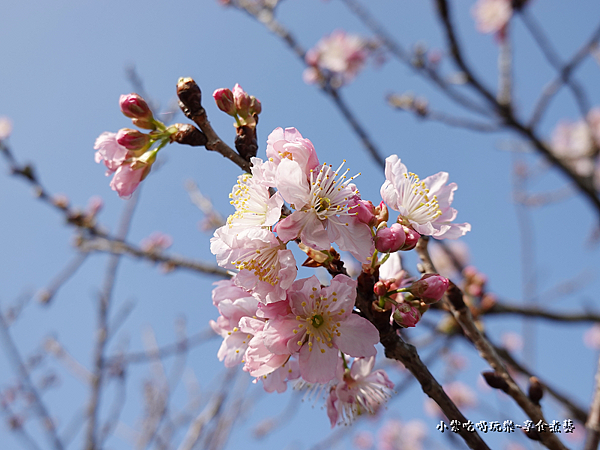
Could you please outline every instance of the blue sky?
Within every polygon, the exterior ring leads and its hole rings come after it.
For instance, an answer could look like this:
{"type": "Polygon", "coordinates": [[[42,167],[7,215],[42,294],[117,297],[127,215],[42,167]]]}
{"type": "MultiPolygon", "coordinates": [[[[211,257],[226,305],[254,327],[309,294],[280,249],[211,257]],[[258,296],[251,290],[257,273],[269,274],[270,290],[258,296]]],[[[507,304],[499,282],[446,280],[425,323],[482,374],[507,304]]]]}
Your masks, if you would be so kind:
{"type": "MultiPolygon", "coordinates": [[[[14,129],[9,142],[19,161],[32,162],[48,191],[67,195],[73,205],[85,206],[90,197],[100,195],[106,203],[99,222],[114,231],[125,204],[109,187],[102,167],[93,161],[93,142],[100,133],[130,126],[117,107],[119,95],[132,91],[124,69],[134,64],[149,95],[165,110],[173,103],[177,78],[190,75],[201,85],[211,123],[222,137],[233,142],[232,119],[219,112],[209,99],[213,89],[240,84],[263,103],[258,132],[260,156],[264,156],[267,135],[275,128],[293,126],[313,142],[321,161],[335,164],[346,158],[350,171],[362,173],[356,182],[364,198],[378,202],[384,172],[370,160],[334,106],[317,89],[302,82],[302,63],[278,40],[245,15],[210,0],[178,2],[176,6],[156,1],[56,1],[51,3],[25,0],[3,4],[0,31],[0,115],[11,117],[14,129]]],[[[398,153],[409,169],[423,177],[445,170],[459,187],[454,197],[459,221],[471,222],[473,229],[463,240],[470,248],[472,263],[489,277],[489,289],[501,298],[519,302],[522,297],[521,237],[511,194],[511,169],[520,140],[509,133],[477,134],[421,120],[386,107],[385,96],[393,92],[411,92],[426,97],[434,109],[462,115],[447,99],[391,57],[382,65],[371,64],[342,92],[385,156],[398,153]]],[[[145,182],[129,238],[134,244],[156,230],[173,236],[172,252],[210,262],[209,235],[197,229],[202,216],[184,190],[184,180],[193,179],[224,216],[231,212],[227,196],[240,171],[217,154],[202,149],[173,145],[160,153],[161,166],[145,182]]],[[[34,294],[47,285],[74,255],[73,232],[54,211],[34,199],[28,186],[12,177],[5,171],[0,178],[0,256],[0,305],[4,310],[22,295],[34,294]]],[[[174,321],[185,315],[189,334],[204,329],[217,314],[210,301],[212,279],[181,272],[164,275],[149,263],[125,257],[116,284],[114,311],[130,300],[136,306],[107,351],[110,355],[126,342],[130,350],[143,350],[141,334],[150,325],[160,346],[175,341],[174,321]]],[[[531,211],[533,256],[540,294],[582,273],[589,274],[573,293],[553,299],[547,307],[565,311],[598,310],[598,245],[590,241],[596,215],[581,198],[574,198],[531,211]]],[[[31,301],[11,331],[24,356],[34,353],[48,335],[56,336],[84,366],[91,367],[95,303],[107,257],[94,254],[47,308],[31,301]]],[[[590,325],[560,326],[546,322],[535,327],[535,369],[586,405],[590,400],[597,354],[583,346],[581,335],[590,325]]],[[[307,448],[327,435],[329,426],[324,411],[305,403],[287,426],[260,442],[248,436],[260,419],[283,411],[290,395],[258,396],[259,387],[249,386],[248,393],[258,397],[256,408],[244,414],[227,447],[268,448],[307,448]]],[[[568,57],[588,38],[600,18],[600,7],[595,0],[581,0],[575,7],[559,0],[533,1],[531,9],[564,59],[568,57]]],[[[307,49],[323,36],[338,28],[369,36],[368,32],[338,1],[283,0],[277,14],[307,49]]],[[[445,45],[430,2],[374,0],[368,6],[407,48],[420,41],[435,49],[445,45]]],[[[544,85],[553,78],[553,72],[518,19],[514,27],[515,109],[526,118],[544,85]]],[[[496,86],[497,45],[491,36],[478,35],[470,15],[471,0],[456,0],[454,14],[469,60],[489,86],[496,86]]],[[[89,389],[49,357],[36,374],[54,370],[62,381],[44,396],[62,431],[84,403],[89,389]]],[[[217,387],[223,372],[215,354],[220,342],[214,340],[191,352],[187,361],[206,393],[217,387]]],[[[390,405],[388,414],[403,419],[424,418],[435,440],[435,421],[422,413],[423,394],[416,386],[390,405]]],[[[578,119],[577,108],[564,88],[549,108],[539,131],[547,139],[559,119],[578,119]]],[[[147,366],[132,369],[123,422],[132,427],[140,412],[141,382],[149,371],[147,366]]],[[[597,63],[590,57],[577,72],[578,79],[587,86],[591,105],[600,105],[597,63]]],[[[468,356],[470,367],[459,379],[473,386],[485,365],[466,344],[458,344],[455,350],[468,356]]],[[[553,191],[566,184],[564,177],[549,169],[530,185],[535,192],[553,191]]],[[[496,342],[506,330],[522,331],[521,320],[490,318],[486,330],[496,342]]],[[[522,419],[514,405],[494,394],[487,394],[486,402],[517,421],[522,419]]],[[[14,381],[14,373],[0,352],[0,390],[14,381]]],[[[5,426],[1,426],[0,439],[8,450],[21,447],[5,426]]],[[[110,449],[130,448],[127,441],[115,436],[109,441],[110,449]]],[[[519,153],[534,168],[544,167],[538,157],[519,153]]],[[[109,385],[102,415],[107,416],[114,388],[109,385]]],[[[548,418],[562,418],[560,410],[549,401],[548,418]]],[[[476,420],[486,420],[490,412],[469,414],[476,420]]],[[[79,447],[84,434],[78,433],[71,448],[79,447]]],[[[443,69],[451,75],[453,65],[444,60],[443,69]]],[[[442,364],[435,364],[433,373],[442,376],[442,364]]],[[[173,121],[187,122],[180,113],[173,121]]],[[[186,398],[180,389],[175,400],[186,398]]]]}

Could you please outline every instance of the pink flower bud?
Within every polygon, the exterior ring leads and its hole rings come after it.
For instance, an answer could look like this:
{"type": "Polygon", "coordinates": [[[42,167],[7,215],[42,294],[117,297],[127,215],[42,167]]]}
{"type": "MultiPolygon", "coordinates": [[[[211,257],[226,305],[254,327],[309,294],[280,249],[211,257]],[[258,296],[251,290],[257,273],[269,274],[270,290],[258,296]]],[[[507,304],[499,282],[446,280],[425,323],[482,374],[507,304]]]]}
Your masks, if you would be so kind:
{"type": "Polygon", "coordinates": [[[375,226],[375,209],[371,201],[359,200],[357,205],[350,211],[356,213],[357,219],[361,222],[371,226],[375,226]]]}
{"type": "Polygon", "coordinates": [[[133,129],[123,128],[118,131],[116,137],[118,144],[132,151],[144,150],[148,149],[151,143],[151,139],[149,135],[133,129]]]}
{"type": "Polygon", "coordinates": [[[260,114],[262,110],[262,106],[260,101],[253,96],[251,96],[251,99],[249,111],[250,114],[256,114],[256,115],[260,114]]]}
{"type": "Polygon", "coordinates": [[[249,109],[251,104],[251,100],[250,96],[246,93],[240,85],[236,83],[233,90],[234,101],[237,112],[241,118],[245,118],[249,116],[249,109]]]}
{"type": "Polygon", "coordinates": [[[419,310],[413,306],[407,303],[403,302],[403,303],[398,304],[392,316],[395,322],[402,327],[415,327],[421,318],[421,314],[419,310]]]}
{"type": "Polygon", "coordinates": [[[374,293],[378,296],[385,296],[388,291],[386,284],[383,281],[379,281],[375,283],[374,288],[374,293]]]}
{"type": "Polygon", "coordinates": [[[127,117],[134,119],[145,119],[150,120],[153,116],[151,111],[148,105],[144,99],[137,94],[133,93],[126,95],[121,95],[119,102],[122,113],[127,117]]]}
{"type": "Polygon", "coordinates": [[[411,250],[415,248],[421,235],[413,229],[409,227],[402,225],[405,233],[405,242],[403,246],[400,250],[405,251],[411,250]]]}
{"type": "Polygon", "coordinates": [[[416,297],[428,304],[434,303],[440,300],[448,288],[449,284],[449,280],[437,274],[425,274],[421,279],[411,285],[407,290],[416,297]]]}
{"type": "Polygon", "coordinates": [[[234,116],[236,113],[236,109],[234,103],[234,97],[233,93],[230,89],[226,88],[221,88],[214,91],[213,96],[218,108],[222,111],[229,115],[234,116]]]}
{"type": "Polygon", "coordinates": [[[382,228],[377,231],[375,242],[375,246],[378,251],[385,253],[395,252],[404,246],[406,238],[406,234],[401,224],[394,223],[390,228],[382,228]]]}

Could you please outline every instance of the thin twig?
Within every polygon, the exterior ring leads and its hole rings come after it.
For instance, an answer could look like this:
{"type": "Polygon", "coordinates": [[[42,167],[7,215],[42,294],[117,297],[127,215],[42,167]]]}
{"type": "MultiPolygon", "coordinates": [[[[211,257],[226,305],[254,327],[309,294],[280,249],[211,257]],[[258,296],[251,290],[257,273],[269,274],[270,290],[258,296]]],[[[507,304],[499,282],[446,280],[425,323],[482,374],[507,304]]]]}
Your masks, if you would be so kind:
{"type": "MultiPolygon", "coordinates": [[[[520,16],[524,24],[531,34],[549,63],[552,67],[562,74],[564,66],[559,56],[541,27],[530,12],[528,8],[520,8],[520,16]]],[[[585,118],[590,108],[587,96],[581,84],[569,77],[562,79],[563,83],[567,85],[572,92],[580,111],[581,116],[585,118]]]]}
{"type": "Polygon", "coordinates": [[[458,91],[438,74],[437,70],[426,63],[426,61],[415,63],[414,59],[384,28],[357,0],[342,0],[352,13],[362,21],[375,35],[378,40],[380,40],[390,53],[416,73],[422,75],[431,82],[450,98],[463,107],[474,112],[488,116],[491,114],[490,109],[481,105],[458,91]]]}
{"type": "Polygon", "coordinates": [[[56,450],[61,450],[65,447],[60,439],[59,439],[55,425],[42,399],[40,394],[33,383],[16,345],[10,335],[7,324],[2,313],[0,311],[0,334],[4,342],[4,346],[9,360],[17,373],[24,390],[27,392],[32,403],[34,410],[41,421],[43,430],[45,431],[46,437],[51,447],[56,450]]]}
{"type": "Polygon", "coordinates": [[[504,315],[504,314],[521,316],[542,318],[558,322],[600,322],[600,314],[590,313],[577,313],[555,312],[546,310],[537,306],[522,306],[496,302],[491,308],[481,312],[482,315],[504,315]]]}
{"type": "MultiPolygon", "coordinates": [[[[117,254],[112,254],[109,259],[104,279],[103,288],[99,296],[98,303],[98,324],[94,354],[94,366],[91,397],[88,407],[88,413],[89,417],[86,435],[86,450],[97,450],[97,438],[102,385],[105,373],[105,357],[104,353],[109,333],[109,314],[116,277],[121,255],[117,254]]],[[[140,191],[138,190],[131,201],[128,202],[122,215],[117,233],[117,238],[123,240],[127,235],[139,196],[140,191]]]]}
{"type": "Polygon", "coordinates": [[[115,255],[122,255],[126,254],[131,256],[165,264],[170,268],[182,268],[205,274],[215,275],[223,278],[227,278],[231,277],[228,271],[215,265],[174,255],[170,255],[163,253],[145,251],[138,247],[118,239],[110,237],[98,237],[90,240],[82,239],[77,244],[82,252],[90,252],[94,251],[111,253],[115,255]]]}
{"type": "Polygon", "coordinates": [[[562,86],[569,81],[571,76],[575,70],[584,59],[589,56],[592,49],[597,45],[600,40],[600,24],[585,44],[581,48],[577,50],[568,63],[563,66],[557,77],[544,88],[540,97],[534,107],[533,112],[528,124],[528,128],[535,128],[541,119],[551,100],[562,86]]]}
{"type": "Polygon", "coordinates": [[[48,305],[52,300],[58,291],[77,271],[85,262],[89,253],[83,252],[78,252],[76,256],[58,273],[50,283],[49,286],[41,290],[38,294],[38,298],[41,303],[48,305]]]}

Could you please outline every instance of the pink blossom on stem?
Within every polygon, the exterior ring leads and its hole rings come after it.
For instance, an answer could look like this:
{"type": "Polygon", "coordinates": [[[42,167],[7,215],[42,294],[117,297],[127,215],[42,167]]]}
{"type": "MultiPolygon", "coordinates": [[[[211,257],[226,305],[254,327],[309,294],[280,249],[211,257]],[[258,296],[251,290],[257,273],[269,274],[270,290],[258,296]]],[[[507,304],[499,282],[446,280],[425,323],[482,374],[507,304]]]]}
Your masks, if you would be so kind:
{"type": "Polygon", "coordinates": [[[10,135],[12,131],[12,122],[9,118],[4,116],[0,116],[0,141],[7,139],[10,135]]]}
{"type": "Polygon", "coordinates": [[[95,140],[94,149],[97,150],[95,154],[95,160],[97,164],[103,161],[109,171],[107,175],[117,170],[129,156],[129,152],[128,149],[118,143],[116,133],[108,132],[104,132],[95,140]]]}
{"type": "Polygon", "coordinates": [[[213,96],[218,107],[222,111],[229,115],[234,116],[236,112],[234,101],[233,93],[230,89],[226,88],[221,88],[214,91],[213,96]]]}
{"type": "Polygon", "coordinates": [[[408,289],[409,292],[426,303],[430,304],[439,301],[448,288],[449,284],[449,280],[437,274],[424,274],[422,278],[411,285],[408,289]]]}
{"type": "Polygon", "coordinates": [[[368,56],[367,43],[364,39],[356,35],[348,34],[342,30],[336,30],[332,34],[321,39],[314,48],[307,51],[305,60],[309,67],[305,73],[304,78],[306,82],[316,82],[319,77],[318,73],[321,69],[330,72],[334,77],[334,82],[340,85],[350,82],[363,67],[368,56]]]}
{"type": "Polygon", "coordinates": [[[422,315],[419,309],[405,302],[402,302],[395,306],[394,311],[392,315],[392,319],[399,325],[404,328],[411,327],[415,327],[420,320],[422,315]]]}
{"type": "Polygon", "coordinates": [[[315,169],[319,166],[319,161],[312,143],[309,139],[303,138],[299,131],[292,127],[283,129],[279,126],[268,136],[267,141],[266,156],[278,166],[283,159],[288,159],[297,163],[307,179],[310,177],[310,171],[315,169]]]}
{"type": "Polygon", "coordinates": [[[452,223],[457,214],[456,210],[450,207],[457,185],[453,183],[446,185],[449,173],[443,172],[428,177],[421,181],[417,175],[408,172],[406,167],[395,154],[386,159],[386,166],[385,170],[386,180],[382,186],[380,192],[383,199],[389,207],[399,212],[400,216],[398,221],[412,228],[422,235],[429,235],[437,239],[456,239],[472,229],[469,223],[458,224],[452,223]]]}
{"type": "Polygon", "coordinates": [[[211,240],[211,252],[216,255],[218,264],[223,267],[241,270],[235,278],[237,284],[252,292],[262,303],[268,303],[277,302],[286,298],[286,290],[292,285],[297,273],[296,263],[291,250],[287,250],[284,244],[269,230],[257,227],[239,229],[236,227],[230,228],[226,225],[215,231],[214,236],[211,240]]]}
{"type": "Polygon", "coordinates": [[[274,372],[284,366],[292,354],[287,353],[277,354],[271,351],[265,344],[266,335],[264,330],[265,326],[265,321],[256,318],[248,317],[243,317],[240,321],[239,327],[242,332],[248,333],[248,336],[253,336],[248,343],[246,352],[244,356],[244,370],[254,377],[263,377],[274,372]]]}
{"type": "Polygon", "coordinates": [[[269,374],[261,377],[265,391],[270,393],[273,392],[284,393],[287,389],[287,382],[295,380],[300,377],[299,364],[298,359],[291,356],[285,364],[269,374]]]}
{"type": "Polygon", "coordinates": [[[157,150],[145,152],[141,157],[128,160],[120,165],[116,171],[110,184],[111,189],[115,190],[121,198],[129,198],[137,188],[141,182],[149,173],[153,164],[156,159],[157,150]]]}
{"type": "Polygon", "coordinates": [[[129,94],[120,96],[119,103],[122,113],[127,117],[134,119],[151,119],[153,115],[146,101],[142,97],[134,93],[129,94]]]}
{"type": "Polygon", "coordinates": [[[377,230],[375,241],[375,246],[377,250],[383,253],[387,253],[396,252],[404,246],[406,239],[406,234],[402,225],[395,223],[388,227],[384,227],[377,230]]]}
{"type": "Polygon", "coordinates": [[[165,250],[171,246],[173,242],[172,237],[166,234],[157,231],[152,233],[151,235],[145,238],[141,241],[140,246],[144,252],[149,252],[154,253],[159,253],[165,250]]]}
{"type": "Polygon", "coordinates": [[[118,131],[116,137],[118,144],[122,146],[131,151],[143,151],[147,150],[150,146],[152,142],[150,135],[141,132],[137,130],[127,128],[123,128],[118,131]]]}
{"type": "Polygon", "coordinates": [[[394,386],[383,369],[373,371],[375,360],[375,356],[367,358],[358,358],[354,360],[350,369],[339,368],[337,375],[339,380],[338,384],[331,388],[329,396],[326,402],[328,415],[332,428],[338,423],[351,424],[356,417],[366,413],[375,414],[383,403],[389,399],[394,386]]]}
{"type": "Polygon", "coordinates": [[[292,354],[299,352],[300,371],[303,379],[311,383],[325,383],[334,378],[339,357],[339,351],[354,357],[370,357],[376,354],[375,344],[379,341],[379,334],[376,328],[367,320],[352,312],[356,296],[356,281],[344,275],[337,275],[332,280],[330,286],[323,287],[315,276],[305,279],[297,280],[288,291],[291,313],[285,316],[280,316],[269,320],[265,326],[265,346],[276,354],[292,354]]]}
{"type": "Polygon", "coordinates": [[[479,0],[472,8],[471,12],[476,21],[478,31],[482,33],[495,33],[502,32],[511,18],[513,13],[511,0],[479,0]]]}
{"type": "Polygon", "coordinates": [[[257,310],[258,304],[257,300],[245,291],[235,286],[233,280],[224,280],[213,292],[213,303],[217,297],[216,305],[221,315],[216,321],[209,322],[212,329],[224,339],[217,355],[220,361],[224,361],[225,367],[232,367],[243,362],[242,361],[252,335],[239,329],[240,320],[244,317],[251,317],[255,315],[257,310]]]}
{"type": "Polygon", "coordinates": [[[299,236],[303,244],[318,250],[328,250],[332,242],[336,242],[341,250],[348,251],[362,263],[367,263],[374,250],[374,244],[369,226],[359,221],[352,209],[360,199],[358,192],[351,182],[354,177],[346,179],[345,173],[339,174],[343,164],[334,172],[331,165],[324,164],[318,172],[311,170],[309,183],[303,184],[298,182],[303,178],[297,163],[283,159],[279,166],[289,167],[288,175],[278,178],[277,187],[283,198],[291,204],[296,211],[276,225],[275,231],[285,243],[299,236]]]}
{"type": "MultiPolygon", "coordinates": [[[[265,227],[274,225],[279,219],[284,201],[280,194],[276,193],[271,196],[268,187],[262,178],[262,174],[256,173],[253,167],[253,175],[245,174],[238,177],[237,183],[232,190],[230,203],[236,208],[236,212],[227,218],[227,223],[230,227],[247,227],[260,226],[265,227]]],[[[259,158],[253,158],[254,162],[259,158]]]]}

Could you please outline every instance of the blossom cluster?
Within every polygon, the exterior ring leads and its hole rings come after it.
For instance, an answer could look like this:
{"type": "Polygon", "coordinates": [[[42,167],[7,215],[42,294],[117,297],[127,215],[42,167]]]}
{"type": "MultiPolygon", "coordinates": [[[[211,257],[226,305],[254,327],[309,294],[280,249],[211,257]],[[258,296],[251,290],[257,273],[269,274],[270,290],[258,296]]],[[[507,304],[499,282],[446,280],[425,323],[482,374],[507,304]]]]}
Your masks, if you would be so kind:
{"type": "Polygon", "coordinates": [[[381,189],[382,201],[378,207],[363,199],[353,180],[343,168],[345,161],[337,167],[319,161],[313,144],[294,128],[277,128],[268,136],[266,154],[268,159],[252,158],[251,173],[240,175],[229,196],[236,211],[228,217],[226,224],[216,230],[211,241],[211,249],[219,265],[233,271],[233,279],[218,282],[213,294],[213,302],[221,314],[210,326],[224,339],[217,355],[227,368],[240,364],[252,376],[262,380],[266,391],[284,392],[288,382],[323,386],[328,394],[326,405],[331,424],[351,422],[353,417],[366,412],[373,413],[389,396],[393,386],[384,370],[373,371],[379,334],[374,325],[354,311],[357,294],[357,282],[343,273],[335,275],[328,286],[323,286],[317,277],[299,278],[296,261],[288,244],[297,243],[317,265],[324,265],[336,255],[332,244],[352,254],[363,266],[363,270],[375,273],[380,269],[381,285],[375,291],[382,305],[392,304],[393,318],[400,326],[414,326],[430,304],[440,299],[448,286],[448,280],[438,275],[426,275],[415,283],[404,275],[396,251],[413,249],[422,233],[438,238],[457,238],[470,230],[470,224],[452,224],[457,212],[450,206],[456,184],[446,185],[448,175],[444,172],[422,180],[408,171],[396,155],[386,160],[386,180],[381,189]],[[398,220],[388,228],[388,207],[399,212],[398,220]]]}
{"type": "Polygon", "coordinates": [[[106,176],[113,175],[110,186],[121,198],[129,198],[149,173],[160,149],[170,142],[170,137],[178,130],[177,126],[166,127],[163,123],[155,119],[151,110],[146,101],[137,94],[121,95],[119,103],[122,113],[127,117],[132,119],[133,125],[146,130],[151,130],[150,133],[144,133],[134,129],[124,128],[115,133],[111,132],[104,132],[96,140],[94,147],[97,151],[94,158],[97,163],[103,162],[107,168],[106,176]]]}

